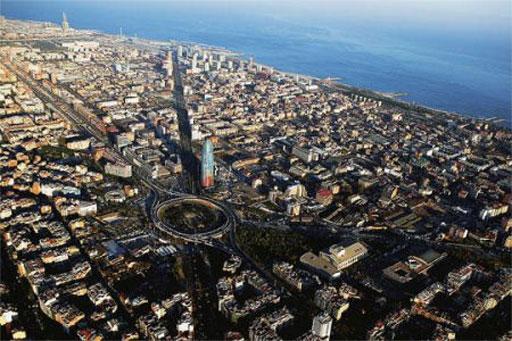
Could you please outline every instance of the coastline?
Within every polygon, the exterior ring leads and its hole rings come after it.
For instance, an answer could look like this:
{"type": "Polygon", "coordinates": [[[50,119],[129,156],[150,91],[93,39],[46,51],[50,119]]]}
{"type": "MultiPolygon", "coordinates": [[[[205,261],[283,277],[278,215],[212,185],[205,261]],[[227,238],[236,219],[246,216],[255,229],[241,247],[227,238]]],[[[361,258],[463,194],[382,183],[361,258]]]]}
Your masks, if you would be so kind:
{"type": "MultiPolygon", "coordinates": [[[[332,81],[332,87],[340,91],[372,98],[392,106],[396,106],[406,110],[412,110],[421,113],[425,113],[437,115],[442,115],[446,118],[455,119],[471,122],[483,122],[510,130],[512,130],[512,122],[508,122],[502,118],[491,117],[489,118],[472,116],[468,114],[445,110],[428,106],[420,103],[416,103],[401,99],[399,98],[408,94],[398,93],[398,96],[390,96],[389,93],[396,94],[393,91],[384,93],[373,89],[357,87],[350,84],[337,81],[332,81]]],[[[231,54],[232,57],[237,57],[242,60],[248,61],[248,59],[242,57],[246,55],[244,52],[233,51],[223,47],[204,43],[189,41],[182,41],[170,39],[171,44],[176,45],[182,45],[197,46],[208,49],[231,54]]],[[[264,67],[273,69],[281,74],[291,77],[298,76],[303,79],[311,80],[319,84],[325,79],[309,75],[281,70],[269,65],[256,62],[255,63],[264,67]]],[[[158,43],[165,46],[168,42],[159,40],[127,36],[131,40],[140,40],[152,43],[158,43]]],[[[108,33],[100,33],[109,36],[116,36],[108,33]]]]}
{"type": "MultiPolygon", "coordinates": [[[[271,68],[283,75],[291,77],[297,76],[303,79],[310,80],[314,82],[320,86],[327,87],[350,94],[359,95],[381,101],[385,104],[398,107],[404,109],[426,114],[442,115],[446,118],[470,122],[485,122],[503,129],[512,130],[512,120],[496,117],[478,117],[468,114],[431,107],[424,104],[408,101],[400,98],[407,95],[400,92],[388,91],[384,92],[367,88],[362,88],[336,80],[332,81],[330,85],[323,83],[324,79],[314,76],[278,69],[273,66],[256,62],[254,63],[267,68],[271,68]]],[[[86,28],[72,28],[78,34],[84,34],[99,35],[107,37],[111,39],[121,39],[125,42],[153,45],[154,47],[161,48],[176,46],[181,45],[192,47],[198,47],[227,54],[232,58],[236,58],[240,60],[248,61],[247,54],[243,52],[235,51],[223,47],[199,42],[174,40],[176,39],[162,40],[154,39],[129,35],[118,35],[101,31],[101,30],[86,28]]],[[[49,21],[44,21],[4,18],[9,20],[58,26],[56,23],[49,21]]]]}

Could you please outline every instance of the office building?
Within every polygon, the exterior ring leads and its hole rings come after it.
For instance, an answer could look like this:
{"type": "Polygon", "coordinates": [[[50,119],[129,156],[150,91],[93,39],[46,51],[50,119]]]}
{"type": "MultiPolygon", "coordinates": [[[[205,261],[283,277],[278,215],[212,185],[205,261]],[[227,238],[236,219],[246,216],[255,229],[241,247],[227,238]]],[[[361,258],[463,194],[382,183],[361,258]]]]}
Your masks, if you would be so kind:
{"type": "Polygon", "coordinates": [[[62,22],[61,26],[63,31],[65,32],[69,29],[69,25],[66,14],[63,11],[62,16],[62,22]]]}
{"type": "Polygon", "coordinates": [[[210,139],[206,139],[203,145],[202,153],[201,158],[201,183],[202,187],[207,188],[213,186],[214,182],[214,162],[213,149],[213,145],[210,139]]]}

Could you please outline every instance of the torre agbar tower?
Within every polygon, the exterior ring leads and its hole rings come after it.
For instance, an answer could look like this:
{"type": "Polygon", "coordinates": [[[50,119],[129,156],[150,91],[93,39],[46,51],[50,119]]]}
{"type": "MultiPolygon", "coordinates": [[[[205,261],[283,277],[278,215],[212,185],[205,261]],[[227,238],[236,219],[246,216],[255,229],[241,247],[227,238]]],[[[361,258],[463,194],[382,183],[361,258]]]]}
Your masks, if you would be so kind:
{"type": "Polygon", "coordinates": [[[201,158],[201,185],[205,188],[213,186],[214,182],[214,162],[213,149],[214,151],[213,145],[210,139],[206,139],[203,145],[202,153],[201,158]]]}

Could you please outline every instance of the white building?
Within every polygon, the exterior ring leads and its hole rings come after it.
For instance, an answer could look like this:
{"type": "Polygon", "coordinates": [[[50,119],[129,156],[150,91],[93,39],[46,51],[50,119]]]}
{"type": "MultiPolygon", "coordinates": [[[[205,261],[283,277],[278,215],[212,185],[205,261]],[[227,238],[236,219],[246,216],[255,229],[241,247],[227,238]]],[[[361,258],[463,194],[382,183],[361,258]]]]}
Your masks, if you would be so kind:
{"type": "Polygon", "coordinates": [[[81,216],[95,215],[97,212],[97,206],[96,202],[88,201],[80,201],[79,203],[79,207],[78,214],[81,216]]]}
{"type": "Polygon", "coordinates": [[[94,41],[74,41],[72,42],[66,42],[62,43],[62,47],[66,48],[70,51],[77,52],[82,52],[94,50],[98,48],[99,47],[99,43],[94,41]]]}
{"type": "Polygon", "coordinates": [[[130,165],[121,164],[117,163],[118,164],[111,163],[107,163],[105,166],[105,173],[107,174],[116,176],[124,178],[128,178],[132,176],[132,166],[130,165]]]}
{"type": "Polygon", "coordinates": [[[323,340],[329,340],[331,331],[332,323],[332,319],[327,312],[323,312],[314,317],[312,326],[312,330],[311,330],[313,334],[323,340]]]}

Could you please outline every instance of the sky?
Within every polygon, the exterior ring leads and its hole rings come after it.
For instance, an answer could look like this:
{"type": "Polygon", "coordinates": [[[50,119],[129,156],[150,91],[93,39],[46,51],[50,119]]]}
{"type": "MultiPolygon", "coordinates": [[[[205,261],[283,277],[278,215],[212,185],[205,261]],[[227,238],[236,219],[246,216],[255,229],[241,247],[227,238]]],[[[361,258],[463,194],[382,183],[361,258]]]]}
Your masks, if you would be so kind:
{"type": "MultiPolygon", "coordinates": [[[[344,33],[348,29],[353,28],[352,32],[364,32],[367,38],[373,35],[390,36],[414,43],[420,31],[422,40],[429,41],[432,46],[439,44],[446,46],[453,42],[453,38],[459,38],[463,44],[468,45],[475,41],[481,51],[483,45],[505,50],[510,49],[512,34],[512,0],[49,0],[55,3],[80,3],[83,8],[108,8],[115,12],[117,3],[125,7],[132,7],[134,14],[138,11],[156,11],[162,14],[176,11],[189,15],[194,11],[201,12],[198,18],[204,17],[210,10],[216,21],[222,19],[223,23],[238,22],[236,18],[242,16],[264,15],[270,19],[280,21],[286,24],[296,24],[319,28],[343,28],[344,33]]],[[[9,2],[26,3],[28,7],[38,6],[39,1],[27,0],[0,0],[0,4],[9,2]]],[[[40,2],[42,6],[49,1],[45,0],[40,2]]]]}
{"type": "MultiPolygon", "coordinates": [[[[373,22],[387,22],[392,21],[399,25],[412,25],[456,29],[482,29],[500,32],[510,32],[511,12],[511,5],[512,1],[508,0],[356,0],[299,0],[293,1],[289,0],[269,1],[262,0],[255,5],[263,10],[281,9],[277,13],[282,16],[303,16],[307,15],[318,17],[323,20],[335,20],[341,17],[346,18],[354,17],[354,21],[364,18],[373,22]]],[[[226,0],[233,6],[253,6],[256,2],[249,0],[226,0]]],[[[217,0],[188,0],[202,2],[213,2],[217,0]]]]}
{"type": "MultiPolygon", "coordinates": [[[[365,15],[372,20],[396,20],[413,23],[434,25],[438,24],[451,25],[470,25],[485,26],[489,28],[493,27],[499,30],[506,28],[510,29],[511,11],[512,1],[508,0],[108,0],[109,2],[134,3],[144,6],[150,3],[199,5],[209,5],[214,4],[222,7],[247,8],[252,10],[267,11],[277,11],[281,15],[309,15],[313,16],[320,15],[324,18],[352,15],[359,18],[365,15]]],[[[102,2],[106,0],[52,0],[58,2],[102,2]]],[[[27,0],[0,0],[0,2],[18,2],[27,0]]]]}

